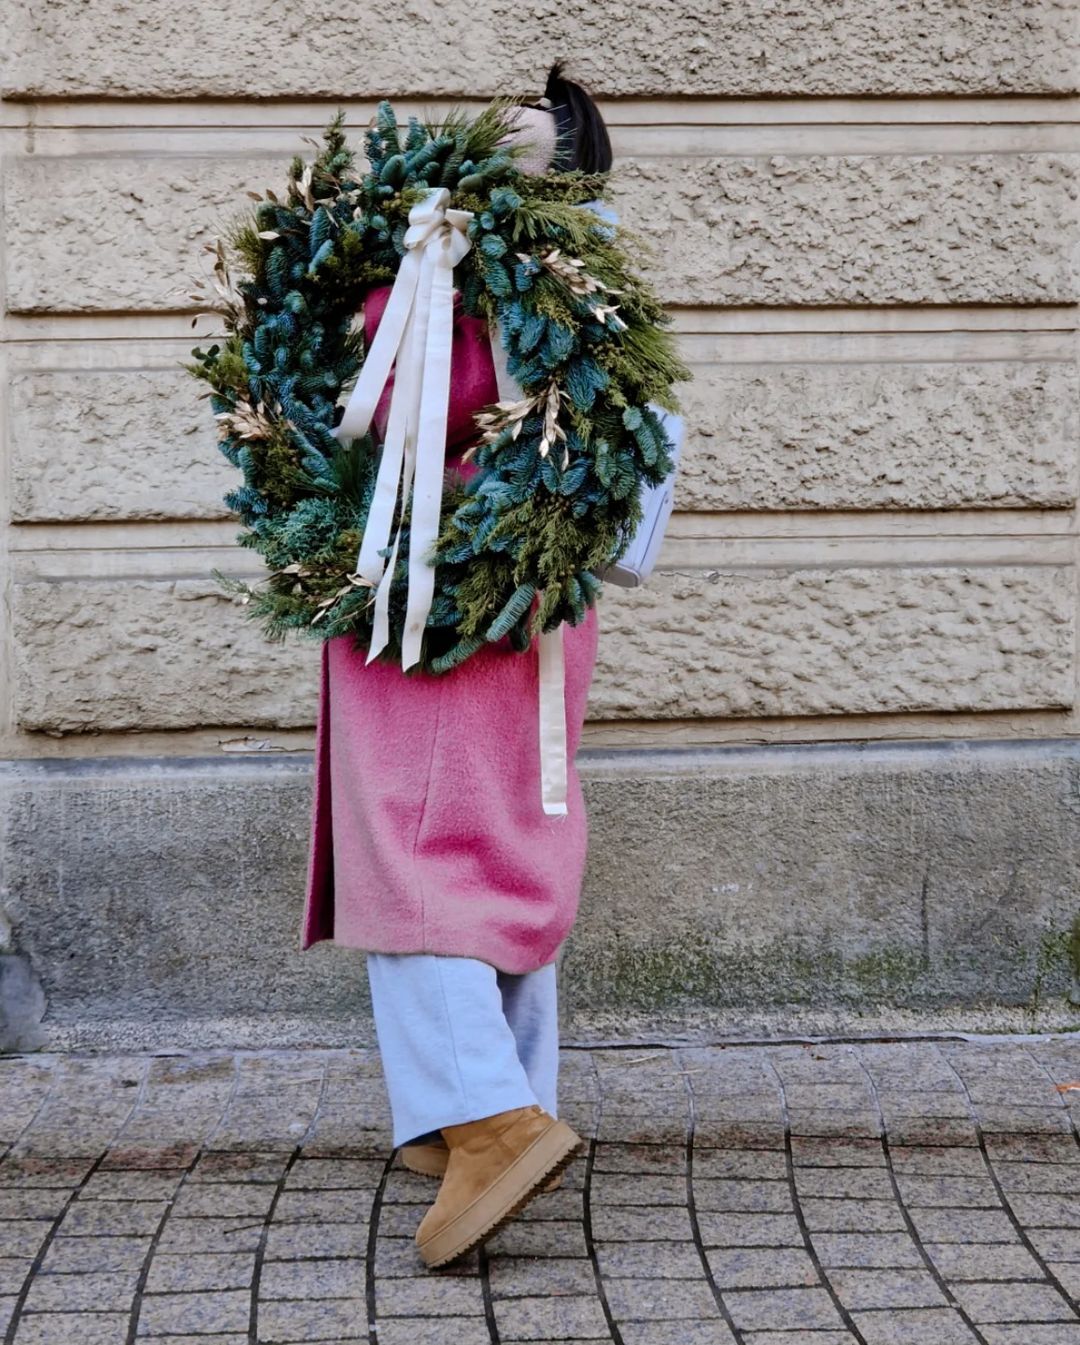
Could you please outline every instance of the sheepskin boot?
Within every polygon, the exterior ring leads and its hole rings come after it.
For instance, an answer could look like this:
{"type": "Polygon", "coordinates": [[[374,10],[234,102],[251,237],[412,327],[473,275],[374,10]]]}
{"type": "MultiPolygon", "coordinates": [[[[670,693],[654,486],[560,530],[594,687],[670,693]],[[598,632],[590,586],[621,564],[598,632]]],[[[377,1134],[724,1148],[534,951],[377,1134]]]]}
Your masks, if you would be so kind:
{"type": "MultiPolygon", "coordinates": [[[[449,1150],[444,1140],[438,1139],[419,1143],[408,1144],[401,1147],[400,1154],[403,1166],[410,1171],[419,1175],[442,1178],[445,1174],[449,1155],[449,1150]]],[[[545,1192],[554,1191],[562,1185],[562,1172],[556,1174],[545,1183],[541,1189],[545,1192]]]]}
{"type": "Polygon", "coordinates": [[[529,1202],[550,1177],[564,1168],[584,1143],[569,1126],[533,1104],[456,1126],[442,1128],[448,1148],[447,1170],[435,1201],[422,1220],[416,1234],[416,1242],[424,1262],[432,1268],[449,1263],[485,1241],[529,1202]]]}

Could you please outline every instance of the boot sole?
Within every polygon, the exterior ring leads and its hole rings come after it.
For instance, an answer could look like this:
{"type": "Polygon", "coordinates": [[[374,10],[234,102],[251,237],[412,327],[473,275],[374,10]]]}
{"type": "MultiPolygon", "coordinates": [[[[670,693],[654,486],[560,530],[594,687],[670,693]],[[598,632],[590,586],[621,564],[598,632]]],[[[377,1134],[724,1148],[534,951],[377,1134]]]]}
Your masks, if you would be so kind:
{"type": "Polygon", "coordinates": [[[442,1266],[464,1255],[496,1233],[525,1207],[542,1189],[545,1183],[561,1172],[584,1146],[584,1141],[564,1122],[555,1120],[500,1176],[493,1185],[443,1228],[418,1246],[425,1264],[430,1268],[442,1266]]]}
{"type": "MultiPolygon", "coordinates": [[[[448,1159],[448,1151],[439,1149],[434,1146],[418,1146],[404,1146],[400,1152],[402,1166],[412,1173],[433,1178],[440,1178],[444,1176],[448,1159]]],[[[559,1188],[562,1183],[561,1172],[557,1172],[541,1189],[545,1193],[559,1188]]]]}

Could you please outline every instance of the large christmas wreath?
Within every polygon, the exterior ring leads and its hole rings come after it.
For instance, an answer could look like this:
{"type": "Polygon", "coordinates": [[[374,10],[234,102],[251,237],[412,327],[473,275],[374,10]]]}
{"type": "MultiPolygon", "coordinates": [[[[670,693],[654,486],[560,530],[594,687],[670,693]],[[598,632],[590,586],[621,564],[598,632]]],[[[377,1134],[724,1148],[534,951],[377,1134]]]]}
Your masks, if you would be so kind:
{"type": "MultiPolygon", "coordinates": [[[[219,585],[242,598],[272,640],[292,629],[321,638],[351,633],[366,648],[373,632],[373,585],[357,573],[357,555],[373,500],[382,449],[371,434],[337,437],[342,389],[360,372],[366,352],[356,315],[370,287],[392,284],[403,263],[410,212],[438,190],[463,217],[471,247],[452,272],[465,312],[492,324],[521,397],[497,402],[478,415],[473,475],[447,471],[434,550],[434,587],[417,666],[438,674],[457,666],[485,644],[506,637],[520,651],[539,633],[582,620],[602,584],[597,575],[621,556],[640,519],[640,488],[661,482],[671,469],[671,445],[651,404],[677,412],[672,384],[691,375],[676,355],[668,315],[630,261],[642,242],[591,207],[605,201],[607,175],[570,172],[527,174],[515,168],[514,101],[498,100],[472,118],[457,110],[438,123],[411,118],[403,135],[390,103],[382,102],[366,140],[369,171],[358,173],[337,112],[312,163],[293,158],[285,195],[248,193],[257,203],[211,249],[225,337],[182,367],[207,383],[223,452],[244,478],[224,499],[245,526],[237,541],[261,554],[271,573],[255,587],[213,571],[219,585]],[[229,262],[239,259],[246,274],[233,284],[229,262]]],[[[411,498],[395,514],[401,542],[388,577],[389,638],[379,657],[400,660],[406,611],[411,498]]]]}

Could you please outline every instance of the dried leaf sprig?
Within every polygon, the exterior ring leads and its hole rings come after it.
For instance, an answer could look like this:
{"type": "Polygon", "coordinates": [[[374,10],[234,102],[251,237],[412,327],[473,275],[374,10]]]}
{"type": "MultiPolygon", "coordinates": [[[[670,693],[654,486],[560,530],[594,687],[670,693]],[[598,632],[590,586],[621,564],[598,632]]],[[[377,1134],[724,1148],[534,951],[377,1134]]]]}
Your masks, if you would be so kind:
{"type": "MultiPolygon", "coordinates": [[[[526,253],[517,253],[518,259],[524,262],[535,261],[561,280],[575,296],[589,300],[590,296],[616,295],[622,291],[604,283],[584,270],[585,264],[582,259],[563,256],[560,249],[554,248],[545,255],[534,258],[526,253]]],[[[593,316],[602,324],[609,323],[616,330],[625,329],[626,323],[616,315],[618,306],[601,303],[588,303],[593,316]]]]}
{"type": "Polygon", "coordinates": [[[261,401],[254,406],[248,399],[238,398],[232,409],[215,413],[215,419],[219,421],[222,435],[231,435],[241,440],[265,441],[272,434],[274,426],[270,411],[265,402],[261,401]]]}
{"type": "MultiPolygon", "coordinates": [[[[556,441],[566,442],[566,432],[559,423],[561,404],[567,396],[553,379],[544,390],[518,401],[501,401],[494,404],[494,411],[478,412],[473,419],[482,432],[481,439],[462,455],[462,461],[468,461],[480,446],[492,443],[506,430],[511,427],[511,441],[517,440],[527,416],[542,409],[544,417],[543,434],[538,446],[539,454],[545,458],[556,441]]],[[[568,450],[564,448],[563,469],[568,465],[568,450]]]]}

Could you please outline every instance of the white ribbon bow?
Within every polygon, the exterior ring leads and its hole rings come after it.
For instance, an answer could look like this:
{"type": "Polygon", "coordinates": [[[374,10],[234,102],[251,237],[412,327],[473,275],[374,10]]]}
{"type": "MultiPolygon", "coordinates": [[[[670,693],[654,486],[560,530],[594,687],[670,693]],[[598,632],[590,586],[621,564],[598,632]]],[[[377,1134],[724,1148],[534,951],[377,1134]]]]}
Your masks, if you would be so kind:
{"type": "MultiPolygon", "coordinates": [[[[434,568],[427,558],[440,524],[448,415],[453,321],[453,269],[472,248],[466,230],[474,212],[448,208],[450,192],[436,187],[410,211],[404,242],[406,251],[376,333],[334,435],[341,440],[366,434],[392,367],[396,368],[385,440],[355,572],[376,589],[372,637],[366,662],[370,663],[389,641],[389,593],[397,562],[401,530],[399,521],[388,563],[378,553],[388,545],[399,493],[404,504],[412,491],[406,620],[402,643],[402,668],[407,669],[419,660],[423,633],[434,595],[434,568]]],[[[566,723],[564,697],[564,653],[561,627],[539,636],[539,748],[543,810],[549,815],[567,814],[566,723]]],[[[509,373],[499,334],[490,332],[500,398],[521,399],[523,391],[509,373]]]]}
{"type": "Polygon", "coordinates": [[[402,668],[407,669],[419,660],[422,637],[434,596],[434,568],[427,557],[436,540],[440,522],[448,414],[453,318],[453,269],[472,248],[466,230],[474,212],[447,208],[450,191],[435,187],[409,212],[409,226],[404,236],[405,252],[384,313],[334,436],[352,438],[366,434],[395,360],[396,368],[385,441],[355,572],[376,589],[372,637],[367,659],[370,664],[389,639],[389,598],[401,536],[400,520],[388,563],[378,553],[387,547],[399,493],[404,506],[412,491],[406,618],[402,644],[402,668]]]}

